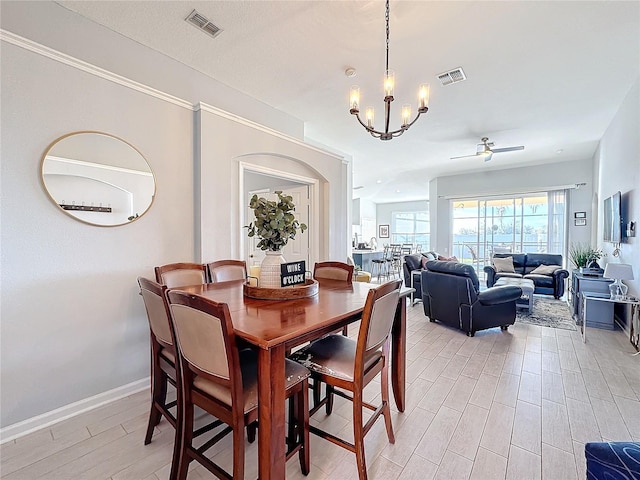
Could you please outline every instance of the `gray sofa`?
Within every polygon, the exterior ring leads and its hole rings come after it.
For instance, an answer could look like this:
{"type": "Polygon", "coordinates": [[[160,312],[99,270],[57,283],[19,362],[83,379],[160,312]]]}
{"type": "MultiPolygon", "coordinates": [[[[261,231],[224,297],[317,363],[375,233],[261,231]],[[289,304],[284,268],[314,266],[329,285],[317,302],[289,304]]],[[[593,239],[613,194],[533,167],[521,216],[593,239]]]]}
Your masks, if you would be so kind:
{"type": "Polygon", "coordinates": [[[485,266],[484,270],[486,274],[486,283],[487,287],[493,287],[497,280],[502,277],[521,278],[532,280],[535,287],[534,293],[553,295],[557,300],[564,294],[565,288],[565,279],[569,277],[569,272],[562,268],[563,260],[562,255],[556,254],[534,253],[510,253],[506,254],[495,254],[493,258],[504,258],[511,257],[513,261],[514,273],[502,272],[498,271],[494,266],[485,266]],[[541,265],[552,266],[558,266],[548,273],[543,274],[531,272],[541,265]]]}

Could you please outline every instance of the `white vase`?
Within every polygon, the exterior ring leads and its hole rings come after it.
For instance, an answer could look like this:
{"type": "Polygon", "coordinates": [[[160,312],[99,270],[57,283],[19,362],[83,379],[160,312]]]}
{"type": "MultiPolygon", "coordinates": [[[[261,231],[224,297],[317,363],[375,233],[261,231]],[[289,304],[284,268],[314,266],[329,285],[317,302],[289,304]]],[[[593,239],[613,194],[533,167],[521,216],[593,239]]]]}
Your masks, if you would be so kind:
{"type": "Polygon", "coordinates": [[[280,250],[276,251],[265,251],[266,255],[261,264],[261,267],[258,287],[265,288],[281,288],[281,264],[286,263],[286,262],[280,250]]]}

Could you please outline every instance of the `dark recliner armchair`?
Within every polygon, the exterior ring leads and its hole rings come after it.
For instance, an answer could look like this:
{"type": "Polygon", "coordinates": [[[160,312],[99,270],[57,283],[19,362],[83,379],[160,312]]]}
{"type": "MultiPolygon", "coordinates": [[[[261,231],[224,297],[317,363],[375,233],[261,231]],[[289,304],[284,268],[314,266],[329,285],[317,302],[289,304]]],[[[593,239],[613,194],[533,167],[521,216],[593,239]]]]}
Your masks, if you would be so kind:
{"type": "Polygon", "coordinates": [[[522,288],[515,286],[503,286],[495,287],[479,292],[479,282],[475,271],[472,266],[456,262],[434,260],[426,263],[426,268],[421,275],[422,298],[425,315],[429,317],[432,322],[438,321],[463,330],[469,336],[474,336],[475,332],[480,330],[497,327],[505,330],[515,322],[516,310],[516,300],[522,296],[522,288]]]}

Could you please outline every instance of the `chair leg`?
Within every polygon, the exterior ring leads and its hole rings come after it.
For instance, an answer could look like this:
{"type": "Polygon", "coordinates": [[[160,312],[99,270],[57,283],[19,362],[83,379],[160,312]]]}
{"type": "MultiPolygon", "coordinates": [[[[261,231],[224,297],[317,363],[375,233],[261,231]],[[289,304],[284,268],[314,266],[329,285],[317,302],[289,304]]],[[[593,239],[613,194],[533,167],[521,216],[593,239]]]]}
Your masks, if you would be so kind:
{"type": "Polygon", "coordinates": [[[232,433],[233,437],[233,479],[244,479],[244,464],[245,460],[244,441],[244,432],[241,424],[236,427],[238,428],[234,428],[232,433]]]}
{"type": "Polygon", "coordinates": [[[309,426],[309,412],[308,389],[308,382],[306,379],[303,383],[302,391],[295,396],[299,396],[297,403],[297,410],[296,414],[299,439],[298,441],[302,443],[302,447],[299,453],[299,458],[301,471],[306,477],[310,470],[310,449],[309,426]]]}
{"type": "Polygon", "coordinates": [[[177,407],[176,420],[176,426],[174,438],[174,445],[171,468],[170,471],[170,480],[178,479],[178,473],[182,451],[182,445],[183,441],[182,432],[182,424],[184,423],[182,410],[184,406],[182,402],[181,392],[180,388],[176,388],[176,395],[177,396],[176,403],[177,407]]]}
{"type": "Polygon", "coordinates": [[[334,399],[333,390],[334,389],[332,385],[327,384],[326,387],[326,404],[325,406],[327,415],[331,415],[333,407],[333,403],[334,399]]]}
{"type": "Polygon", "coordinates": [[[388,439],[391,444],[395,443],[395,440],[391,418],[389,402],[389,396],[388,363],[386,358],[385,363],[381,373],[381,396],[383,404],[383,413],[388,439]]]}
{"type": "Polygon", "coordinates": [[[354,392],[353,401],[353,414],[354,436],[354,443],[356,459],[356,464],[358,472],[359,480],[367,480],[367,475],[365,453],[364,445],[362,403],[362,392],[354,392]]]}
{"type": "Polygon", "coordinates": [[[190,457],[188,452],[192,445],[194,417],[194,408],[192,404],[187,405],[185,404],[181,410],[180,421],[180,435],[179,450],[180,450],[177,475],[177,480],[185,480],[187,477],[188,469],[190,461],[190,457]]]}
{"type": "Polygon", "coordinates": [[[342,330],[342,335],[344,336],[348,336],[348,326],[344,326],[342,330]]]}
{"type": "Polygon", "coordinates": [[[313,388],[312,388],[314,407],[318,406],[320,404],[321,398],[321,383],[318,379],[314,379],[313,382],[313,388]]]}
{"type": "Polygon", "coordinates": [[[251,443],[255,442],[258,424],[257,421],[255,421],[246,426],[247,434],[247,438],[249,443],[251,443]]]}
{"type": "Polygon", "coordinates": [[[162,413],[157,405],[166,405],[167,383],[167,378],[165,373],[159,367],[155,365],[152,373],[151,394],[151,409],[150,411],[148,425],[145,437],[144,444],[148,445],[151,441],[155,427],[160,423],[162,413]]]}

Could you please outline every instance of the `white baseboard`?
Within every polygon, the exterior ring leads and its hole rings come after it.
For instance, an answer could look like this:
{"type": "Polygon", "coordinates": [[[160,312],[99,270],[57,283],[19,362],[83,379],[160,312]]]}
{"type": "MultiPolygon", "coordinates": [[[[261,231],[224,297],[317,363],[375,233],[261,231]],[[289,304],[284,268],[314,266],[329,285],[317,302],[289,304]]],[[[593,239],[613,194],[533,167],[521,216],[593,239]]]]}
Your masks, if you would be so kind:
{"type": "Polygon", "coordinates": [[[150,377],[147,377],[131,383],[73,403],[0,429],[0,445],[65,420],[128,396],[150,388],[150,377]]]}

